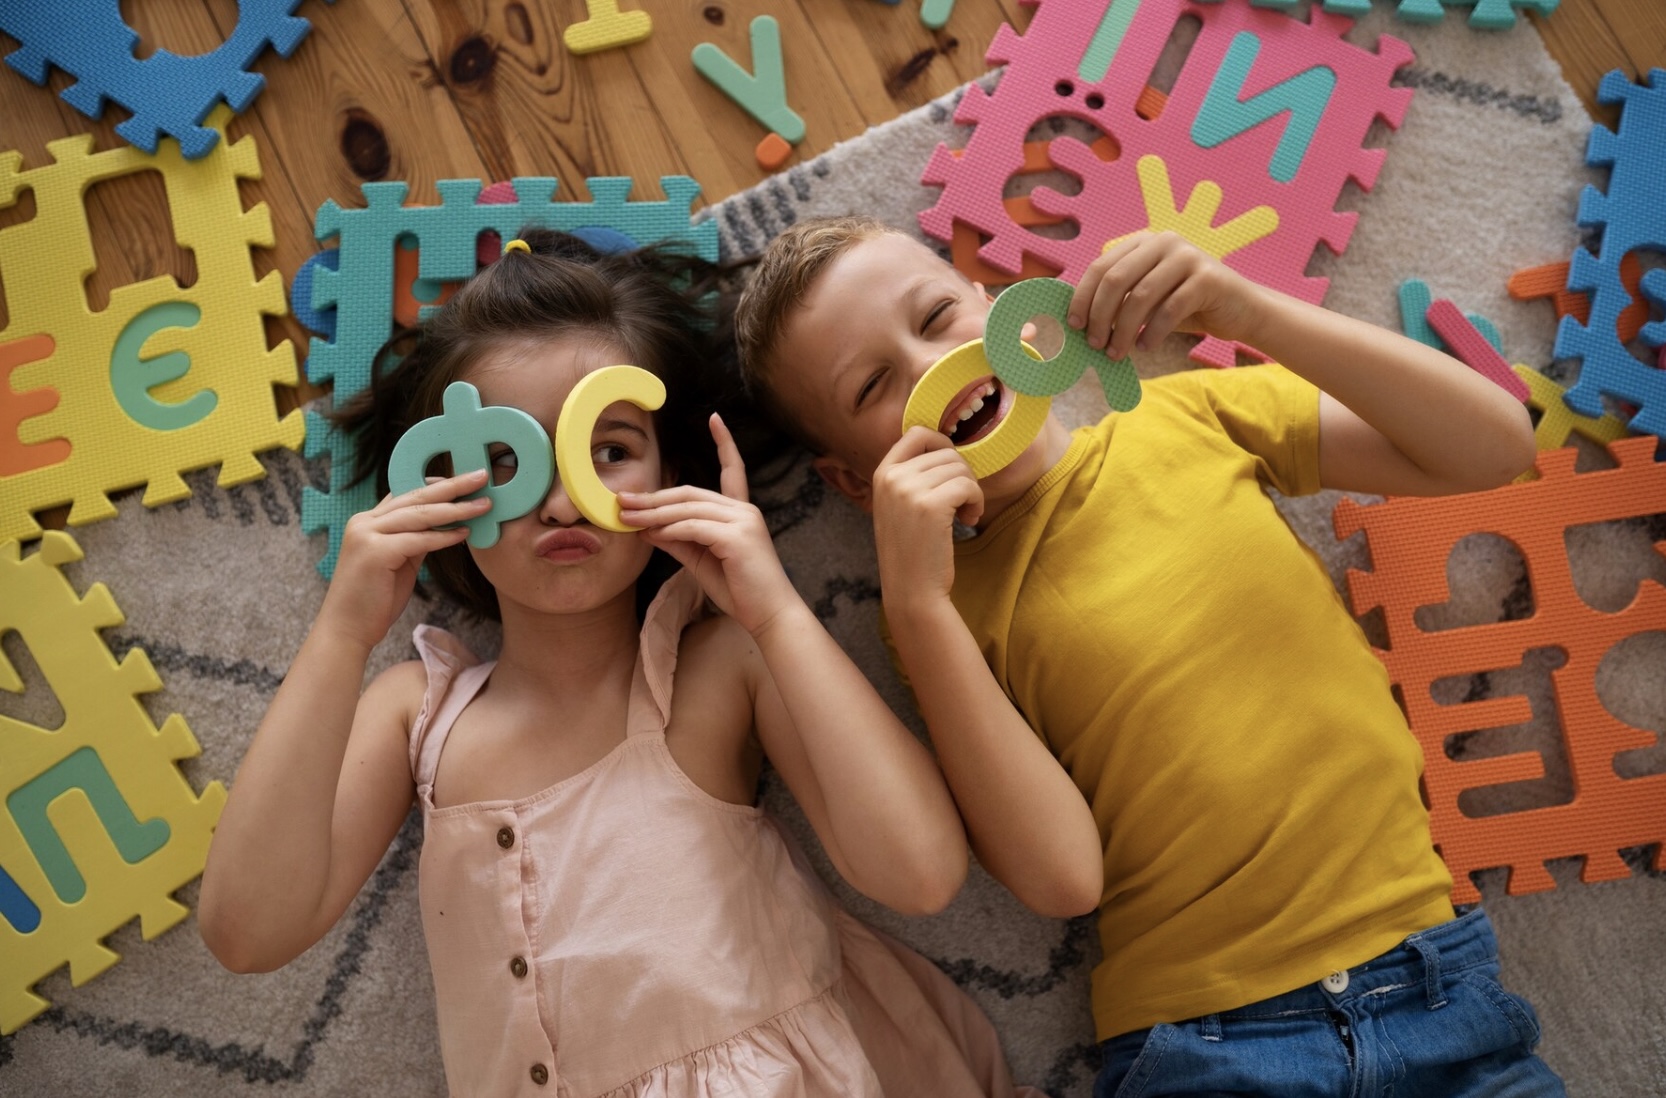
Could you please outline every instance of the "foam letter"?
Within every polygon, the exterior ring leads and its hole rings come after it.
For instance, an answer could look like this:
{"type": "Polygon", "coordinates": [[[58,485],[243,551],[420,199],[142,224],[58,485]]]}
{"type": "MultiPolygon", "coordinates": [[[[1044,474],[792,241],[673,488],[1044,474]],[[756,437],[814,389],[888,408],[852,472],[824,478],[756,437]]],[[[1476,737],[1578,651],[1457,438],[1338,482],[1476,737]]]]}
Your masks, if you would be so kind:
{"type": "Polygon", "coordinates": [[[164,328],[192,328],[200,318],[201,310],[192,303],[175,301],[158,304],[139,313],[122,330],[111,353],[110,366],[110,384],[118,404],[129,417],[143,426],[159,431],[179,430],[200,421],[211,413],[219,402],[214,390],[203,390],[178,403],[163,402],[152,395],[150,390],[184,376],[192,366],[189,356],[178,350],[147,359],[139,357],[143,347],[150,337],[164,328]]]}
{"type": "MultiPolygon", "coordinates": [[[[984,340],[969,341],[947,353],[929,368],[914,389],[904,410],[903,431],[918,425],[937,430],[949,403],[970,384],[995,372],[984,354],[984,340]]],[[[1002,421],[986,436],[956,449],[969,464],[975,476],[981,480],[1010,464],[1034,441],[1044,424],[1050,408],[1050,398],[1030,395],[1013,388],[1014,403],[1002,421]]]]}
{"type": "Polygon", "coordinates": [[[773,16],[759,15],[750,23],[750,34],[754,72],[748,73],[715,44],[702,42],[692,52],[693,63],[698,71],[728,95],[764,126],[795,144],[804,138],[805,126],[802,119],[787,106],[779,26],[773,16]]]}
{"type": "Polygon", "coordinates": [[[1315,66],[1296,74],[1245,101],[1238,98],[1261,47],[1259,37],[1247,31],[1236,34],[1193,122],[1191,137],[1202,148],[1212,148],[1289,110],[1292,117],[1279,141],[1268,169],[1271,177],[1280,182],[1289,182],[1298,170],[1338,81],[1334,72],[1325,66],[1315,66]]]}
{"type": "Polygon", "coordinates": [[[69,790],[79,788],[91,803],[99,820],[125,862],[133,865],[166,846],[171,831],[166,819],[158,818],[139,823],[96,752],[85,746],[12,792],[7,800],[9,810],[57,895],[65,903],[77,903],[86,895],[86,883],[47,814],[48,805],[69,790]]]}
{"type": "Polygon", "coordinates": [[[51,336],[42,334],[0,344],[0,407],[0,476],[9,476],[67,461],[71,451],[70,441],[60,437],[26,445],[18,438],[17,429],[25,420],[45,413],[57,406],[60,397],[57,390],[45,387],[21,392],[12,391],[9,376],[18,367],[50,357],[57,346],[51,336]]]}
{"type": "Polygon", "coordinates": [[[621,521],[617,496],[608,490],[595,471],[590,442],[600,413],[616,401],[627,401],[649,411],[661,407],[666,397],[665,385],[658,377],[636,366],[616,365],[598,370],[583,377],[568,395],[557,422],[555,453],[566,494],[585,517],[600,528],[621,532],[636,530],[621,521]]]}
{"type": "Polygon", "coordinates": [[[490,468],[488,448],[491,443],[505,443],[515,454],[518,466],[514,476],[504,484],[488,484],[467,498],[485,496],[493,502],[488,512],[467,521],[470,532],[468,543],[478,548],[488,548],[497,542],[501,524],[532,511],[545,496],[554,480],[554,469],[548,436],[535,418],[520,409],[503,406],[482,407],[478,390],[466,381],[452,382],[443,393],[443,414],[423,420],[404,433],[390,456],[388,472],[390,488],[396,495],[417,489],[425,483],[425,472],[432,458],[449,451],[454,475],[490,468]]]}

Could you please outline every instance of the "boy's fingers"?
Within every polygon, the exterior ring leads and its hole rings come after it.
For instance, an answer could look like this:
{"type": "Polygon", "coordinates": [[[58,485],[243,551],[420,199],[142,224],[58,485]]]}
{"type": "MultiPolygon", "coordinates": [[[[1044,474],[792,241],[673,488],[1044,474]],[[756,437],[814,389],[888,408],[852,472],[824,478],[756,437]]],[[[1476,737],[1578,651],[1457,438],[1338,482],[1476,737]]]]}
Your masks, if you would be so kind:
{"type": "Polygon", "coordinates": [[[1135,234],[1118,242],[1092,261],[1076,285],[1067,309],[1066,326],[1077,329],[1085,328],[1091,313],[1091,307],[1107,272],[1136,246],[1141,234],[1135,234]]]}
{"type": "MultiPolygon", "coordinates": [[[[1120,358],[1130,353],[1141,334],[1163,311],[1163,307],[1173,296],[1185,279],[1186,271],[1184,262],[1174,257],[1168,257],[1156,263],[1130,291],[1117,315],[1105,350],[1111,357],[1120,358]]],[[[1148,343],[1153,343],[1165,336],[1167,331],[1153,330],[1144,336],[1148,343]]]]}
{"type": "Polygon", "coordinates": [[[749,493],[744,462],[729,430],[719,414],[713,413],[709,421],[709,427],[717,446],[720,465],[720,487],[723,495],[744,502],[749,502],[749,493]]]}
{"type": "Polygon", "coordinates": [[[937,431],[923,426],[915,426],[908,429],[887,454],[880,464],[899,464],[929,452],[953,448],[953,442],[937,431]]]}

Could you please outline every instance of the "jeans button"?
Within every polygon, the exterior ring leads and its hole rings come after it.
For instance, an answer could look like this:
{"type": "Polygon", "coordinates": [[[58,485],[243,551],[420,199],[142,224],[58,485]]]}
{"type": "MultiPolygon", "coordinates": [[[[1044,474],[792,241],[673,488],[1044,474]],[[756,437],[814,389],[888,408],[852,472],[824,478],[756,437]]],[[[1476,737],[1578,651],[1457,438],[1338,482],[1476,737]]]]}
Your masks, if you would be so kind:
{"type": "Polygon", "coordinates": [[[1350,980],[1346,971],[1338,971],[1330,974],[1321,981],[1321,985],[1332,994],[1339,994],[1345,991],[1349,985],[1350,980]]]}

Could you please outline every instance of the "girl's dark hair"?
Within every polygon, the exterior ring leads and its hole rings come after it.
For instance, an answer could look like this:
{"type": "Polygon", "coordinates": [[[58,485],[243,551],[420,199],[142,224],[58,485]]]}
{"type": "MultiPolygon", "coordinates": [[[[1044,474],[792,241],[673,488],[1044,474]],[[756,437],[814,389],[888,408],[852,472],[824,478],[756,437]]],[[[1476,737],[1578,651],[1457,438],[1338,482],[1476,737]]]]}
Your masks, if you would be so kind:
{"type": "MultiPolygon", "coordinates": [[[[740,405],[728,295],[718,294],[718,267],[698,257],[661,246],[604,255],[576,236],[531,228],[520,234],[531,252],[510,251],[474,276],[427,322],[396,335],[377,354],[369,387],[331,414],[334,422],[355,438],[354,484],[374,475],[379,497],[387,492],[387,463],[398,439],[417,422],[441,413],[443,390],[488,353],[509,345],[574,334],[604,338],[622,349],[628,362],[656,375],[666,384],[667,400],[653,416],[662,456],[682,483],[717,488],[717,455],[706,423],[710,413],[740,405]]],[[[496,593],[463,544],[430,554],[425,563],[436,588],[471,612],[494,620],[500,617],[496,593]]],[[[638,614],[677,565],[657,549],[637,585],[638,614]]]]}

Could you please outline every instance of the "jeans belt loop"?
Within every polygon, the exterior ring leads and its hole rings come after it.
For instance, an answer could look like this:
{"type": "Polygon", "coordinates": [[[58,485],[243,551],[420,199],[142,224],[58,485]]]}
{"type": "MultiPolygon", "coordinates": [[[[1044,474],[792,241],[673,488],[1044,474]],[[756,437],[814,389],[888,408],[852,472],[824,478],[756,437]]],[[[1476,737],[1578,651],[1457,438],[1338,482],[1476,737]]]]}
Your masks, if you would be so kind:
{"type": "Polygon", "coordinates": [[[1219,1014],[1210,1014],[1200,1018],[1200,1034],[1202,1039],[1217,1042],[1223,1040],[1223,1030],[1219,1014]]]}
{"type": "Polygon", "coordinates": [[[1420,936],[1409,938],[1408,943],[1417,951],[1423,962],[1426,992],[1429,1010],[1436,1010],[1445,1006],[1449,1000],[1444,995],[1438,948],[1420,936]]]}

